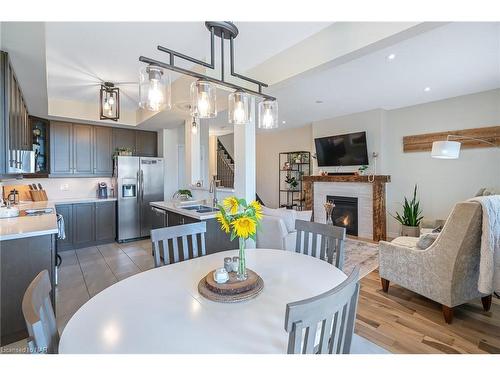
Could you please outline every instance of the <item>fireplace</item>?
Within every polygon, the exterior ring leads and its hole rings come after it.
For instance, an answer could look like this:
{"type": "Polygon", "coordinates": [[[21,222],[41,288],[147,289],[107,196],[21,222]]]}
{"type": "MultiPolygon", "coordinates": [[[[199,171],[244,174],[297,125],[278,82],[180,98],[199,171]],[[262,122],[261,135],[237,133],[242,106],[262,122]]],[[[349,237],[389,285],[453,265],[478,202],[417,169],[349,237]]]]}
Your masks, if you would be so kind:
{"type": "Polygon", "coordinates": [[[346,233],[350,235],[357,236],[358,234],[358,198],[354,197],[337,196],[333,196],[327,195],[327,201],[333,201],[335,205],[332,213],[332,217],[333,225],[347,228],[346,229],[346,233]]]}

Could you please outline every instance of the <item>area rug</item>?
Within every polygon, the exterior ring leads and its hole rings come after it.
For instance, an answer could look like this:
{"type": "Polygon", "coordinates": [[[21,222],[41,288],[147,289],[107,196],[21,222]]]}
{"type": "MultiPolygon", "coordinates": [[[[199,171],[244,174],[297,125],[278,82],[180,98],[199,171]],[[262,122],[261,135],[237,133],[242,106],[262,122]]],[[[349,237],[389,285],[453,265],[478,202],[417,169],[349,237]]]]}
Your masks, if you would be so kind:
{"type": "Polygon", "coordinates": [[[345,253],[344,271],[346,274],[350,274],[356,265],[360,265],[360,279],[375,270],[379,266],[378,253],[378,249],[379,245],[377,244],[364,241],[347,238],[344,245],[345,253]]]}

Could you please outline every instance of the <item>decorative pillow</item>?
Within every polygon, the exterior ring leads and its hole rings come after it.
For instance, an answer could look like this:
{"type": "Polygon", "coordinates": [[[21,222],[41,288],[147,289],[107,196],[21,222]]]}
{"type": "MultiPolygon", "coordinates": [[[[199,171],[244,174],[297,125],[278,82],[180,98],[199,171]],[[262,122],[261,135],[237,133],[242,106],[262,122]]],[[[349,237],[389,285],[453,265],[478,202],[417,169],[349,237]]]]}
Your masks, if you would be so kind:
{"type": "Polygon", "coordinates": [[[439,235],[439,233],[427,233],[420,236],[416,244],[417,249],[425,250],[426,249],[430,246],[432,245],[439,235]]]}
{"type": "Polygon", "coordinates": [[[295,230],[296,210],[291,210],[284,208],[277,209],[273,209],[263,206],[262,209],[263,215],[278,217],[282,219],[286,227],[288,232],[294,232],[295,230]]]}

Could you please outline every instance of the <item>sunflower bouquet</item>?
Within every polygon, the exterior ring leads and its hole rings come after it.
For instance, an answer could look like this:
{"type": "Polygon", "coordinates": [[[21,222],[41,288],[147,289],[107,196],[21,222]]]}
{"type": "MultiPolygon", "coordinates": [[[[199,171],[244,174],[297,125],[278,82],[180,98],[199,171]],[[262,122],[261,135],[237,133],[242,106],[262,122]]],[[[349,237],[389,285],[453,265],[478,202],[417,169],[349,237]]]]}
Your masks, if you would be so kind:
{"type": "Polygon", "coordinates": [[[217,205],[220,211],[215,215],[222,228],[225,233],[230,235],[231,241],[239,236],[239,260],[237,276],[238,280],[245,280],[247,277],[245,255],[245,241],[249,238],[256,240],[256,232],[260,226],[260,222],[262,218],[262,206],[256,201],[252,201],[249,205],[245,199],[240,199],[233,196],[225,198],[222,205],[217,205]]]}

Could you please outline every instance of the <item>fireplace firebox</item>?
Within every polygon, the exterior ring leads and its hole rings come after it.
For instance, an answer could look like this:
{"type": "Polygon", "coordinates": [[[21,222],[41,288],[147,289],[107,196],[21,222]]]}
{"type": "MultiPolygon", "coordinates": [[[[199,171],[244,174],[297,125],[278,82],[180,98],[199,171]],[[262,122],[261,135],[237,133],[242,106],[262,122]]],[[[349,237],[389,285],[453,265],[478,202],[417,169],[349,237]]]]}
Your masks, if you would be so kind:
{"type": "Polygon", "coordinates": [[[357,236],[358,234],[358,198],[354,197],[336,196],[327,196],[327,201],[332,201],[335,205],[332,213],[332,217],[333,225],[335,226],[346,227],[346,233],[350,235],[357,236]]]}

